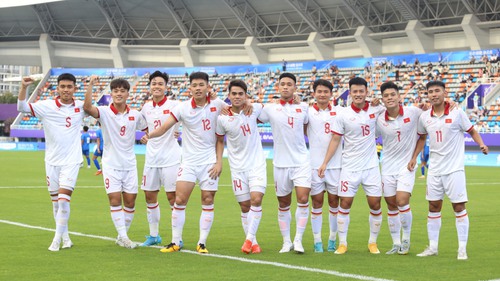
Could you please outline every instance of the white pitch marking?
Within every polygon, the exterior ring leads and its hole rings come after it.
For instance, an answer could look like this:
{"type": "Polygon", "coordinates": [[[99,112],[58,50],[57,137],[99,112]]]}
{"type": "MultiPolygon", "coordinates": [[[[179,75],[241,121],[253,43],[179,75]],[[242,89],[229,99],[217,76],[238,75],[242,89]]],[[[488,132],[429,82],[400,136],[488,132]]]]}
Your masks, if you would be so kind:
{"type": "MultiPolygon", "coordinates": [[[[195,254],[197,255],[232,260],[249,263],[267,265],[284,268],[324,274],[336,276],[344,278],[348,278],[360,280],[375,281],[393,281],[390,279],[386,279],[367,276],[355,274],[344,273],[336,271],[300,266],[296,266],[277,262],[273,262],[261,260],[255,260],[244,258],[224,255],[214,254],[200,254],[195,251],[186,250],[182,250],[181,253],[195,254]]],[[[2,223],[21,227],[46,231],[55,232],[55,229],[47,228],[39,226],[35,226],[22,223],[5,220],[0,220],[0,223],[2,223]]],[[[114,241],[117,239],[109,237],[82,233],[70,231],[69,234],[79,236],[93,238],[110,241],[114,241]]],[[[154,246],[154,248],[163,248],[158,246],[154,246]]]]}

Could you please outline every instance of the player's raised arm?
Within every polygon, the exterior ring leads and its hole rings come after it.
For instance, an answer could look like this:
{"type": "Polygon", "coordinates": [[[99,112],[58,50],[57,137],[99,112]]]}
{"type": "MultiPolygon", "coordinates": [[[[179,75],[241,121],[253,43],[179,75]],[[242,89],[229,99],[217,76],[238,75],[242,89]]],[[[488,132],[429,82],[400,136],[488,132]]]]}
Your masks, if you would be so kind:
{"type": "Polygon", "coordinates": [[[324,159],[323,163],[318,170],[318,176],[322,178],[324,177],[324,173],[327,165],[335,153],[341,140],[342,136],[337,134],[333,133],[324,159]]]}
{"type": "Polygon", "coordinates": [[[17,110],[20,112],[28,113],[32,111],[31,110],[26,100],[26,95],[27,89],[34,81],[29,77],[23,77],[22,81],[21,82],[21,87],[20,91],[18,95],[17,110]]]}
{"type": "Polygon", "coordinates": [[[84,109],[86,113],[95,118],[99,118],[99,111],[96,106],[95,107],[92,103],[92,95],[94,83],[98,80],[98,76],[96,75],[92,75],[89,80],[87,88],[85,95],[84,104],[84,109]]]}
{"type": "Polygon", "coordinates": [[[479,133],[472,127],[472,129],[468,132],[473,139],[479,146],[483,154],[487,155],[489,151],[488,147],[485,145],[479,133]]]}
{"type": "Polygon", "coordinates": [[[166,121],[158,128],[149,133],[148,139],[159,137],[163,135],[164,134],[177,123],[177,121],[173,115],[170,115],[166,121]]]}
{"type": "Polygon", "coordinates": [[[427,134],[421,134],[420,137],[417,142],[415,149],[413,153],[412,158],[408,164],[407,167],[409,171],[413,171],[416,165],[417,161],[417,157],[424,147],[426,142],[427,134]]]}

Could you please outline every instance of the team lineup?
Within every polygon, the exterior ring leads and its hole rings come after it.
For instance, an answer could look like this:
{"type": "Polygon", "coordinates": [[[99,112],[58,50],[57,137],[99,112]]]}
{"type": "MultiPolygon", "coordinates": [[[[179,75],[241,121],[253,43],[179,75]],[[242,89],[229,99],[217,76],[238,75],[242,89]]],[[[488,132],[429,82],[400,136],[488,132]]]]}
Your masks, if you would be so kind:
{"type": "Polygon", "coordinates": [[[310,106],[296,100],[296,77],[290,73],[281,73],[278,81],[280,102],[267,104],[249,103],[245,81],[232,79],[227,89],[231,106],[210,93],[209,76],[203,72],[194,72],[189,77],[192,98],[183,102],[168,100],[165,94],[169,79],[168,74],[157,71],[149,75],[150,101],[146,102],[140,112],[127,107],[130,85],[126,79],[115,79],[110,83],[112,103],[108,106],[93,106],[92,92],[98,76],[90,76],[84,102],[73,99],[77,80],[71,73],[61,74],[57,80],[57,99],[31,103],[26,102],[26,88],[34,82],[30,77],[23,78],[18,100],[18,110],[42,119],[46,141],[45,162],[46,178],[56,224],[55,236],[48,249],[52,251],[71,248],[73,244],[68,234],[71,198],[82,162],[82,146],[87,143],[86,161],[90,168],[87,137],[82,137],[83,118],[88,115],[98,119],[103,133],[93,160],[98,165],[97,156],[102,156],[102,170],[98,166],[98,174],[102,173],[109,201],[111,218],[117,233],[116,245],[131,249],[139,246],[126,235],[134,218],[138,188],[137,164],[134,150],[136,130],[145,131],[141,141],[146,147],[146,158],[140,187],[144,190],[150,234],[140,246],[160,245],[162,241],[159,233],[160,209],[157,196],[163,186],[171,209],[172,239],[160,252],[168,253],[180,251],[184,246],[182,237],[186,216],[186,207],[197,182],[201,191],[200,235],[195,249],[200,253],[208,253],[207,241],[214,218],[215,197],[222,168],[222,154],[226,145],[234,194],[241,209],[241,222],[246,236],[240,251],[247,254],[262,252],[256,237],[263,213],[262,202],[267,186],[266,162],[257,126],[258,122],[270,124],[273,136],[273,165],[274,183],[278,204],[278,225],[283,238],[281,253],[292,252],[305,253],[302,239],[310,216],[314,241],[313,252],[323,252],[325,248],[321,239],[323,220],[322,208],[327,193],[329,235],[325,250],[344,255],[348,250],[348,234],[351,205],[360,185],[365,192],[369,209],[369,226],[368,249],[371,254],[379,254],[377,240],[383,221],[381,202],[383,196],[387,205],[387,219],[393,245],[385,254],[409,254],[413,219],[410,202],[415,179],[416,160],[428,137],[429,151],[426,199],[429,203],[427,226],[429,245],[418,257],[437,256],[443,197],[448,196],[456,217],[459,260],[466,260],[469,223],[466,207],[467,197],[464,167],[464,132],[469,133],[485,155],[488,149],[464,112],[446,101],[446,85],[439,81],[430,81],[426,86],[431,109],[402,106],[397,84],[384,82],[380,88],[383,106],[367,100],[369,94],[367,81],[357,76],[349,81],[351,105],[344,107],[334,104],[331,82],[321,79],[315,80],[313,87],[314,105],[310,106]],[[293,189],[296,197],[297,207],[295,212],[296,230],[292,240],[291,231],[293,189]],[[376,137],[382,137],[384,152],[380,169],[376,145],[376,137]],[[175,135],[182,123],[182,150],[175,135]],[[308,136],[309,149],[303,136],[308,136]]]}

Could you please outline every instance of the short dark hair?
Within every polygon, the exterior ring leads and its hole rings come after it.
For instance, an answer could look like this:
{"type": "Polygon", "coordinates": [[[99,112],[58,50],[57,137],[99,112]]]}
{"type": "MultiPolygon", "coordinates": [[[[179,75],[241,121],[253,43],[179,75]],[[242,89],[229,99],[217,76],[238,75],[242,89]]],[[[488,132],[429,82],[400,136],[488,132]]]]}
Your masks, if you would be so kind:
{"type": "Polygon", "coordinates": [[[60,75],[59,75],[57,79],[57,83],[59,84],[59,82],[64,80],[71,81],[75,84],[76,84],[76,79],[74,75],[69,73],[64,73],[60,75]]]}
{"type": "Polygon", "coordinates": [[[389,81],[384,83],[380,86],[380,90],[381,94],[387,89],[395,89],[397,93],[398,92],[399,92],[398,86],[393,82],[391,81],[389,81]]]}
{"type": "Polygon", "coordinates": [[[294,74],[287,72],[285,72],[280,75],[278,80],[281,80],[283,78],[289,78],[293,80],[295,84],[296,82],[296,78],[294,74]]]}
{"type": "Polygon", "coordinates": [[[112,90],[118,88],[123,88],[127,90],[128,92],[130,89],[130,85],[128,81],[122,78],[118,78],[113,80],[112,80],[110,84],[110,89],[112,90]]]}
{"type": "Polygon", "coordinates": [[[439,86],[445,89],[446,89],[445,83],[441,81],[437,80],[432,80],[434,81],[429,81],[426,85],[426,87],[427,91],[430,87],[435,86],[439,86]]]}
{"type": "Polygon", "coordinates": [[[195,79],[202,79],[206,81],[208,84],[209,80],[209,75],[207,73],[203,72],[194,72],[189,75],[189,79],[190,83],[195,79]]]}
{"type": "Polygon", "coordinates": [[[323,79],[318,79],[314,82],[313,87],[313,91],[315,92],[317,87],[321,85],[327,87],[331,91],[333,90],[333,86],[332,83],[327,80],[323,79]]]}
{"type": "Polygon", "coordinates": [[[158,70],[157,70],[149,76],[149,83],[147,84],[150,84],[153,78],[160,77],[164,79],[167,84],[169,80],[169,76],[166,72],[162,72],[158,70]]]}
{"type": "Polygon", "coordinates": [[[245,91],[243,92],[247,93],[247,87],[246,83],[242,80],[238,79],[236,79],[231,81],[230,82],[228,86],[228,91],[230,94],[232,86],[233,87],[240,87],[245,91]]]}
{"type": "Polygon", "coordinates": [[[86,133],[89,129],[89,127],[88,126],[84,126],[83,129],[86,133]]]}
{"type": "Polygon", "coordinates": [[[366,80],[360,77],[355,77],[349,80],[349,87],[350,89],[352,85],[361,85],[367,87],[368,87],[368,84],[366,80]]]}

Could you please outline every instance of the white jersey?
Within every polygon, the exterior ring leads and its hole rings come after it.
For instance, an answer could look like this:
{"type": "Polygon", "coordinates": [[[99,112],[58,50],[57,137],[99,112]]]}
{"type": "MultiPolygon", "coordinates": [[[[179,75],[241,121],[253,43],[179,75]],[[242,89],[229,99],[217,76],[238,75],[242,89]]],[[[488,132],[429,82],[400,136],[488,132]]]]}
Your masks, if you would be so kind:
{"type": "MultiPolygon", "coordinates": [[[[149,139],[146,148],[146,155],[145,166],[150,167],[169,167],[180,163],[181,154],[181,150],[176,138],[174,136],[175,127],[173,127],[160,137],[149,139]]],[[[153,101],[145,103],[141,111],[141,113],[146,120],[149,132],[150,132],[158,128],[168,119],[173,108],[177,106],[180,102],[168,100],[165,95],[164,99],[157,103],[153,101]]]]}
{"type": "Polygon", "coordinates": [[[262,104],[253,104],[253,111],[251,115],[247,116],[242,113],[240,114],[233,114],[230,110],[230,114],[226,116],[222,115],[218,117],[217,124],[216,134],[220,136],[226,136],[228,155],[231,172],[243,172],[252,170],[257,167],[264,165],[265,166],[266,162],[257,125],[257,118],[262,110],[262,104]]]}
{"type": "Polygon", "coordinates": [[[460,109],[450,111],[448,102],[446,103],[444,115],[440,117],[435,116],[433,110],[427,111],[421,114],[418,126],[418,134],[428,134],[429,138],[429,147],[430,151],[429,162],[429,175],[437,176],[450,174],[456,171],[464,170],[464,132],[470,132],[473,128],[472,124],[464,112],[460,109]]]}
{"type": "Polygon", "coordinates": [[[26,113],[31,112],[32,115],[37,117],[42,121],[45,137],[45,162],[50,165],[55,166],[61,166],[82,163],[81,152],[81,141],[80,137],[81,133],[83,119],[85,115],[83,108],[83,102],[75,99],[73,103],[68,105],[60,103],[59,97],[54,100],[45,100],[34,103],[30,103],[28,108],[26,101],[20,101],[18,105],[18,110],[26,113]]]}
{"type": "Polygon", "coordinates": [[[215,131],[217,124],[217,118],[222,108],[226,103],[219,99],[212,100],[208,97],[205,105],[200,107],[196,105],[194,99],[182,102],[172,110],[171,114],[177,121],[182,123],[182,161],[183,165],[201,165],[214,164],[216,161],[216,153],[215,149],[216,139],[215,131]]]}
{"type": "Polygon", "coordinates": [[[381,135],[383,142],[382,175],[398,175],[403,167],[405,170],[409,161],[410,161],[418,139],[417,129],[419,117],[422,112],[422,110],[416,107],[406,107],[400,106],[399,111],[399,115],[394,119],[390,118],[386,112],[377,118],[377,135],[381,135]]]}
{"type": "Polygon", "coordinates": [[[363,109],[356,108],[353,104],[342,111],[342,114],[335,118],[333,125],[333,133],[343,136],[344,146],[342,161],[342,169],[348,171],[358,171],[370,169],[378,166],[378,158],[376,148],[376,121],[378,117],[384,109],[382,106],[373,107],[367,101],[363,109]]]}
{"type": "Polygon", "coordinates": [[[99,106],[97,107],[99,115],[98,118],[101,124],[101,128],[104,142],[104,149],[102,159],[103,169],[111,168],[117,170],[136,170],[136,158],[134,148],[137,130],[146,130],[147,126],[146,122],[142,115],[137,110],[131,109],[127,106],[125,113],[119,113],[112,103],[110,106],[99,106]]]}
{"type": "MultiPolygon", "coordinates": [[[[311,165],[313,169],[318,169],[322,164],[324,156],[327,151],[329,143],[332,137],[332,125],[334,121],[341,113],[342,107],[338,106],[333,107],[330,105],[325,110],[321,110],[315,105],[308,108],[308,116],[309,122],[307,128],[307,134],[309,142],[309,146],[311,157],[311,165]]],[[[332,158],[327,165],[327,169],[340,169],[342,162],[342,144],[340,144],[332,158]]]]}
{"type": "Polygon", "coordinates": [[[270,122],[272,128],[274,155],[273,163],[275,167],[283,168],[292,167],[300,167],[309,162],[310,158],[309,152],[306,146],[303,126],[308,123],[308,107],[305,103],[297,104],[286,103],[282,101],[278,104],[273,103],[265,105],[258,119],[262,123],[270,122]]]}

